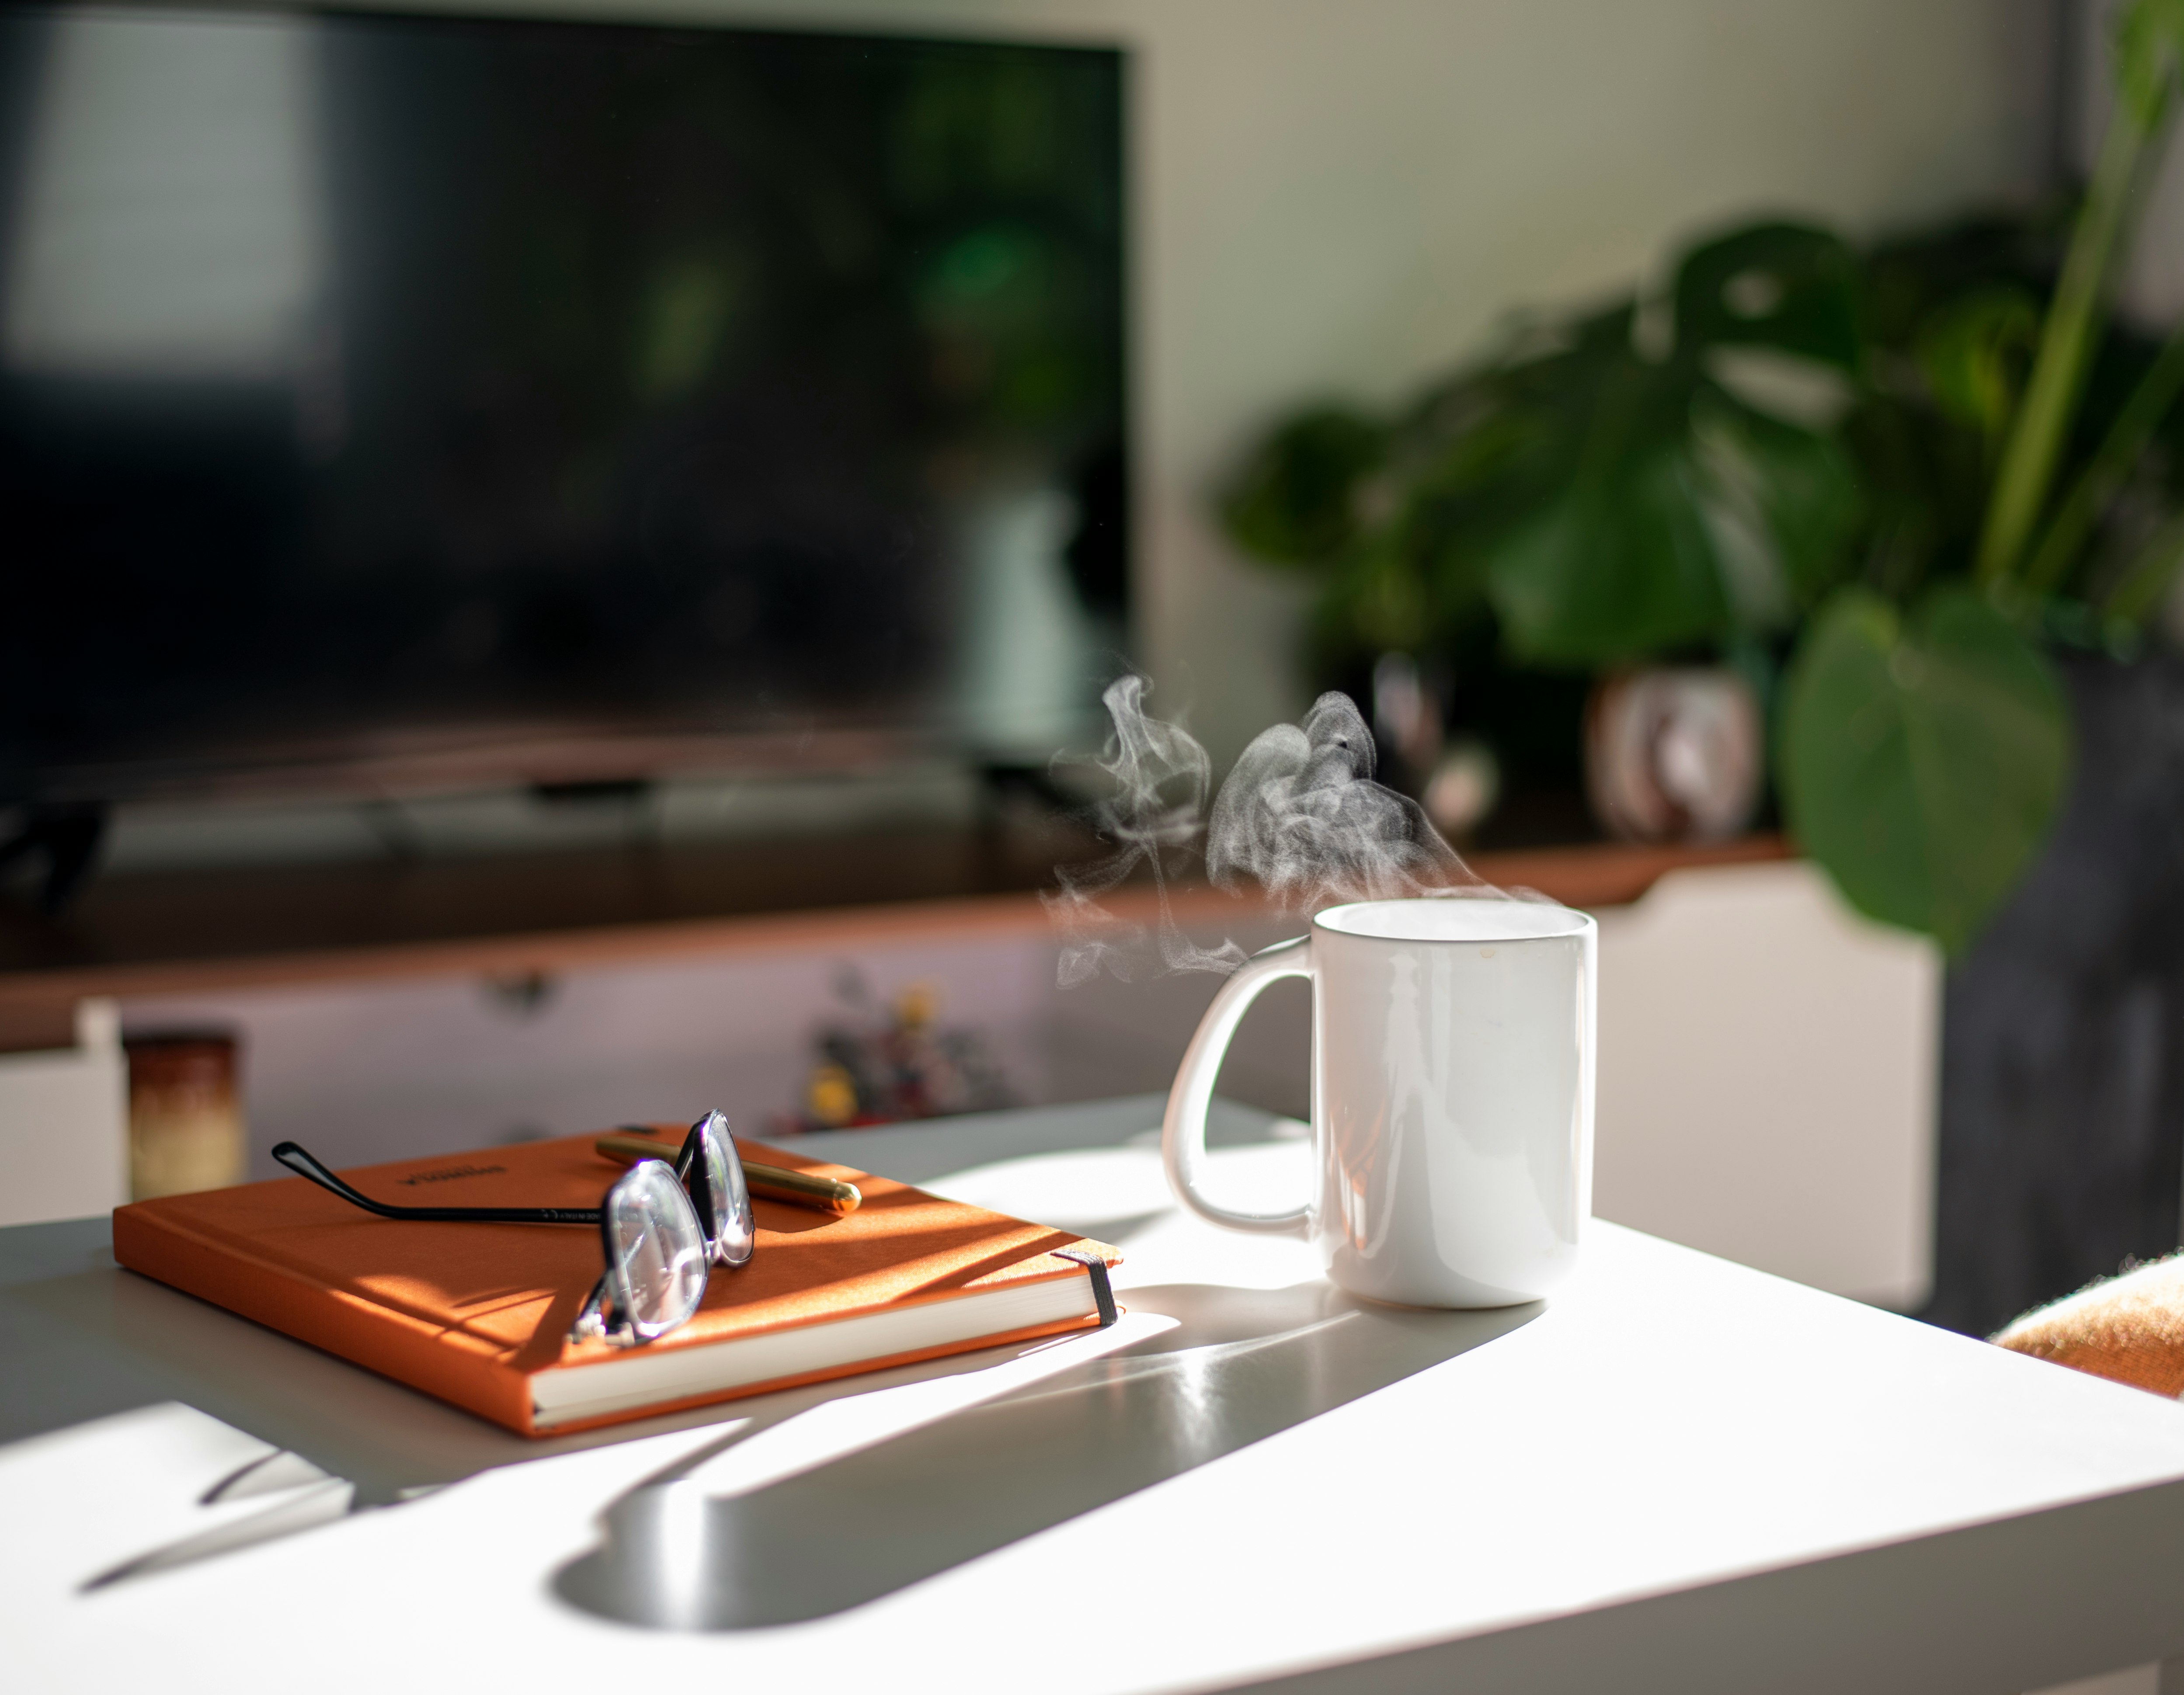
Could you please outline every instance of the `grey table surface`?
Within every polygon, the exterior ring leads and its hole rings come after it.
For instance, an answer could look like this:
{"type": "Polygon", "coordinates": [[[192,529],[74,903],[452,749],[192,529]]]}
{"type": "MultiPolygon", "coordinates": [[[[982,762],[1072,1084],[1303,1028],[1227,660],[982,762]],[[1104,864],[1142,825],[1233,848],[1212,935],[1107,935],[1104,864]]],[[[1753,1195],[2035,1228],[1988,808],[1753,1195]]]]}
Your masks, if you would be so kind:
{"type": "MultiPolygon", "coordinates": [[[[532,1442],[113,1266],[103,1220],[0,1231],[0,1655],[38,1688],[176,1688],[610,1687],[633,1675],[943,1688],[1139,1690],[1221,1687],[2017,1692],[2184,1652],[2184,1409],[1600,1224],[1577,1287],[1552,1303],[1490,1313],[1418,1313],[1351,1302],[1312,1275],[1301,1244],[1218,1236],[1168,1205],[1151,1141],[1159,1102],[1143,1098],[816,1138],[830,1157],[1119,1242],[1125,1319],[1100,1337],[987,1353],[576,1437],[532,1442]]],[[[1269,1195],[1301,1181],[1307,1148],[1262,1114],[1227,1109],[1215,1136],[1223,1180],[1269,1195]]]]}

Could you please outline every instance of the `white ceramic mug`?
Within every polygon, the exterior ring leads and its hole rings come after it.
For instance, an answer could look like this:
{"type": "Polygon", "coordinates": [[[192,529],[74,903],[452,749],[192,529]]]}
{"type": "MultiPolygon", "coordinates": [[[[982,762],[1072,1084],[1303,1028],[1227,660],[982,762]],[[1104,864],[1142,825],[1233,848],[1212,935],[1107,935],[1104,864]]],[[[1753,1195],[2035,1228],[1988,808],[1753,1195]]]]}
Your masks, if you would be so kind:
{"type": "Polygon", "coordinates": [[[1220,989],[1187,1050],[1167,1106],[1162,1146],[1169,1182],[1184,1204],[1213,1223],[1240,1231],[1305,1236],[1316,1245],[1329,1278],[1357,1295],[1414,1305],[1469,1309],[1540,1299],[1571,1275],[1591,1203],[1594,1082],[1596,926],[1588,915],[1542,902],[1429,898],[1361,903],[1319,912],[1307,936],[1272,947],[1240,967],[1220,989]],[[1273,981],[1305,976],[1313,986],[1312,1110],[1316,1177],[1311,1198],[1288,1213],[1262,1214],[1231,1211],[1201,1194],[1206,1114],[1222,1057],[1248,1005],[1273,981]]]}

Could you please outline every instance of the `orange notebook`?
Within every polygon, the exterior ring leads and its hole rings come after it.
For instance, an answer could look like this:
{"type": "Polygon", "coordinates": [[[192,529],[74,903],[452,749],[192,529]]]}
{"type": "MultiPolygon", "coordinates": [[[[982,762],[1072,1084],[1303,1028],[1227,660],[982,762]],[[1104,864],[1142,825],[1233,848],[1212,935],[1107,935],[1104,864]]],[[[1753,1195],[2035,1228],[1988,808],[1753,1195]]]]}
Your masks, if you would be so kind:
{"type": "MultiPolygon", "coordinates": [[[[855,1182],[865,1197],[859,1211],[839,1217],[754,1197],[757,1249],[742,1269],[715,1268],[699,1312],[669,1337],[637,1348],[566,1337],[602,1265],[599,1231],[582,1226],[393,1220],[367,1214],[299,1177],[123,1205],[114,1214],[114,1253],[120,1264],[530,1436],[564,1432],[1065,1331],[1096,1327],[1114,1316],[1106,1268],[1120,1259],[1110,1247],[783,1150],[744,1144],[747,1158],[855,1182]]],[[[351,1170],[342,1174],[369,1196],[415,1205],[596,1206],[619,1172],[587,1136],[351,1170]]]]}

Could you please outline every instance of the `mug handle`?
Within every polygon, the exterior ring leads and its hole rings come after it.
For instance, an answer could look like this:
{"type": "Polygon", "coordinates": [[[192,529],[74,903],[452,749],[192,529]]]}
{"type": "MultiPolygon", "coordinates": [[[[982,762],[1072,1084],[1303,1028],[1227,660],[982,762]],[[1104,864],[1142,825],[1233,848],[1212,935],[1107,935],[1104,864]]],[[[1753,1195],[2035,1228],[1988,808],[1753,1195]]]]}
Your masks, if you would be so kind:
{"type": "Polygon", "coordinates": [[[1207,1113],[1220,1065],[1234,1031],[1252,1002],[1277,979],[1313,976],[1308,936],[1279,943],[1254,956],[1227,978],[1207,1009],[1184,1054],[1168,1099],[1162,1129],[1163,1159],[1170,1186],[1184,1204],[1203,1219],[1226,1228],[1251,1233],[1302,1236],[1306,1235],[1310,1203],[1279,1214],[1243,1213],[1221,1207],[1201,1196],[1195,1185],[1205,1162],[1207,1113]]]}

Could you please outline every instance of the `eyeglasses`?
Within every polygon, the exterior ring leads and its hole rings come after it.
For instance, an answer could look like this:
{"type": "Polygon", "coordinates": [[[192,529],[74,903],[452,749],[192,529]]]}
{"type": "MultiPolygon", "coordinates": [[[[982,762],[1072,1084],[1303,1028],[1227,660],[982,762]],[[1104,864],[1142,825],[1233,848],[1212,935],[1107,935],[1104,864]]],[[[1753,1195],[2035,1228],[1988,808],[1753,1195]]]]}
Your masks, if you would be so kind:
{"type": "Polygon", "coordinates": [[[716,1109],[691,1125],[672,1168],[659,1159],[641,1159],[613,1184],[597,1209],[401,1206],[374,1200],[354,1188],[296,1142],[284,1141],[271,1149],[274,1159],[353,1204],[382,1217],[413,1220],[594,1225],[600,1230],[605,1267],[569,1332],[572,1340],[601,1339],[624,1347],[650,1342],[676,1329],[694,1313],[706,1290],[710,1266],[738,1267],[749,1261],[755,1245],[755,1221],[745,1177],[729,1125],[716,1109]]]}

